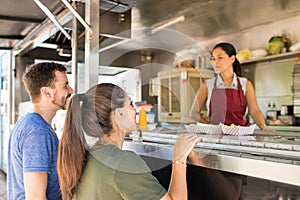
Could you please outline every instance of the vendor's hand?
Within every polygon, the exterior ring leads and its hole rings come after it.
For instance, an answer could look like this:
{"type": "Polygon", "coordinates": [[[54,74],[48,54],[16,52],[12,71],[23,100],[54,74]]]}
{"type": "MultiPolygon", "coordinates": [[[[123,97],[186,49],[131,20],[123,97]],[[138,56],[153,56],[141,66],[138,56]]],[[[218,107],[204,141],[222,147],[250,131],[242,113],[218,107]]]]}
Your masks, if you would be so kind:
{"type": "Polygon", "coordinates": [[[268,125],[267,127],[264,123],[264,125],[260,126],[261,131],[266,132],[275,132],[275,130],[272,130],[268,129],[268,125]]]}
{"type": "Polygon", "coordinates": [[[180,161],[185,162],[188,156],[196,144],[200,141],[199,137],[195,134],[183,134],[179,136],[177,141],[174,147],[173,157],[173,161],[180,161]]]}

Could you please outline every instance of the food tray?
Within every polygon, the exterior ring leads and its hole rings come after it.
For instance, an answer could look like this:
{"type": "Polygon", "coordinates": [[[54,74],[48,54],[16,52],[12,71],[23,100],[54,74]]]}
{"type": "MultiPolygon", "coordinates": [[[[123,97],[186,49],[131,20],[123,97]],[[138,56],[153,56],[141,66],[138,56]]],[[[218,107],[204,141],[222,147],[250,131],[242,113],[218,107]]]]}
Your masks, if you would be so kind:
{"type": "Polygon", "coordinates": [[[197,122],[197,124],[195,124],[185,125],[186,130],[190,133],[198,133],[215,134],[222,134],[222,129],[221,125],[217,125],[207,124],[197,122]]]}
{"type": "Polygon", "coordinates": [[[256,126],[255,124],[250,126],[232,126],[234,125],[229,126],[227,125],[221,124],[222,130],[224,134],[233,135],[249,135],[253,134],[254,130],[255,130],[256,126]]]}
{"type": "Polygon", "coordinates": [[[189,133],[200,133],[200,131],[197,125],[195,124],[191,124],[189,125],[184,125],[184,126],[188,132],[189,133]]]}
{"type": "Polygon", "coordinates": [[[207,124],[197,122],[198,129],[199,129],[201,133],[214,134],[222,134],[222,128],[220,124],[219,125],[207,124]]]}

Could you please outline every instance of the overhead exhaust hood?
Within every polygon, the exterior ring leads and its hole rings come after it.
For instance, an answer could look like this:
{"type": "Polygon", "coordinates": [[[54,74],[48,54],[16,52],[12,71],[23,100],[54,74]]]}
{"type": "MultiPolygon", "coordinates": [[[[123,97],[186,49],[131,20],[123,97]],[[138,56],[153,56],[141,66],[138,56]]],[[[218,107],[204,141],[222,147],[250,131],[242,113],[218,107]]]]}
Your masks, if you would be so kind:
{"type": "Polygon", "coordinates": [[[128,11],[130,8],[128,4],[123,3],[119,1],[109,0],[101,0],[100,7],[101,10],[104,10],[112,12],[122,13],[128,11]]]}

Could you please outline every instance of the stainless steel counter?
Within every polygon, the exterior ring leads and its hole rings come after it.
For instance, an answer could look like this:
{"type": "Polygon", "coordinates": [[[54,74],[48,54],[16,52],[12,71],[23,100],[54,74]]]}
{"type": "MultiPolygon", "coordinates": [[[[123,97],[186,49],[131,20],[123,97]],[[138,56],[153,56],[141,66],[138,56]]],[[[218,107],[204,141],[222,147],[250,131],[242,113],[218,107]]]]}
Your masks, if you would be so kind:
{"type": "MultiPolygon", "coordinates": [[[[198,134],[201,140],[194,149],[198,154],[200,159],[198,163],[192,163],[202,167],[243,175],[299,186],[300,186],[300,134],[296,132],[268,132],[270,133],[256,131],[254,135],[248,136],[211,135],[203,134],[198,134]]],[[[169,131],[161,130],[150,132],[142,132],[142,138],[134,138],[141,141],[134,141],[128,140],[124,142],[123,149],[132,150],[138,154],[171,161],[172,158],[173,146],[177,139],[178,135],[184,133],[186,130],[169,131]]]]}

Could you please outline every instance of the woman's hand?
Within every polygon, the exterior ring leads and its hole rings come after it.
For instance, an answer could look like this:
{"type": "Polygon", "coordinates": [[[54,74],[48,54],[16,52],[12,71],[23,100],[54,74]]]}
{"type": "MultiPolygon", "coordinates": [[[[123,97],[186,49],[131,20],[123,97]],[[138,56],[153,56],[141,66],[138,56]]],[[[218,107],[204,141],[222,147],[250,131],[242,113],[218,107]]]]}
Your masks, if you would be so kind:
{"type": "Polygon", "coordinates": [[[260,131],[267,132],[277,132],[274,130],[267,129],[269,128],[264,124],[258,127],[262,130],[260,131]]]}
{"type": "Polygon", "coordinates": [[[185,163],[188,156],[193,149],[195,145],[196,144],[200,141],[199,137],[195,134],[183,134],[179,136],[177,141],[174,147],[173,158],[173,162],[177,161],[185,163]]]}

